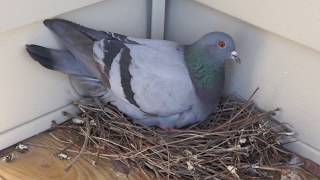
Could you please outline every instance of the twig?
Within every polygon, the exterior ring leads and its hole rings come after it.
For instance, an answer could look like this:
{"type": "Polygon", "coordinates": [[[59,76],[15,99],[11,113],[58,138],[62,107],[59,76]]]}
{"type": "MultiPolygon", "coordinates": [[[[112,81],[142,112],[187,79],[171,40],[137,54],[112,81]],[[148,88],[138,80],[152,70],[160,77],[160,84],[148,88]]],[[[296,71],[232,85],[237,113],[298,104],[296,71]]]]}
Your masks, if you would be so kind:
{"type": "Polygon", "coordinates": [[[88,119],[85,120],[86,128],[86,133],[84,142],[81,149],[75,158],[72,159],[70,163],[66,166],[65,171],[69,171],[69,170],[73,165],[76,161],[77,162],[81,155],[85,150],[87,146],[89,138],[90,132],[90,128],[91,130],[90,126],[89,121],[88,119]]]}
{"type": "MultiPolygon", "coordinates": [[[[81,148],[80,151],[72,149],[66,149],[65,152],[77,153],[76,157],[69,164],[66,169],[68,169],[80,158],[81,154],[91,155],[94,158],[100,158],[114,160],[119,160],[127,166],[133,166],[138,167],[142,170],[151,170],[157,179],[226,179],[248,177],[256,177],[263,178],[267,177],[266,173],[261,172],[269,172],[273,169],[280,169],[279,164],[289,167],[290,154],[279,144],[280,138],[286,135],[293,134],[280,124],[278,128],[273,128],[271,125],[274,120],[269,116],[273,115],[275,110],[266,112],[262,111],[254,105],[252,99],[254,95],[258,90],[258,87],[246,102],[233,98],[226,99],[219,107],[216,113],[211,116],[205,121],[194,125],[184,129],[180,129],[170,133],[157,128],[143,126],[132,123],[132,121],[113,106],[103,104],[97,99],[92,100],[80,101],[76,104],[82,112],[74,117],[87,120],[85,125],[74,126],[67,123],[59,126],[68,128],[62,128],[64,135],[63,141],[52,133],[52,138],[62,143],[72,143],[81,148]],[[95,124],[90,126],[90,120],[94,120],[95,124]]],[[[59,147],[47,147],[39,145],[45,148],[58,149],[64,149],[59,147]]]]}

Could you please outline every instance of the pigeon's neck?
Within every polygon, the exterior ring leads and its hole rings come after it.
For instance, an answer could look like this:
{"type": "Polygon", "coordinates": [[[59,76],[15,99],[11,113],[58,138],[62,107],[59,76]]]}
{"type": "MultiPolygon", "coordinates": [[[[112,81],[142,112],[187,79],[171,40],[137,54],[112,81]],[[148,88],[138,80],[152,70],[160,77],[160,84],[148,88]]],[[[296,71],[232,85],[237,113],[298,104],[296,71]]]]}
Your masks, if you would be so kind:
{"type": "Polygon", "coordinates": [[[222,60],[211,57],[205,52],[204,53],[205,49],[192,46],[185,46],[184,51],[185,58],[185,62],[187,67],[194,86],[197,94],[202,100],[207,101],[212,101],[220,97],[223,89],[224,83],[224,61],[222,60]]]}

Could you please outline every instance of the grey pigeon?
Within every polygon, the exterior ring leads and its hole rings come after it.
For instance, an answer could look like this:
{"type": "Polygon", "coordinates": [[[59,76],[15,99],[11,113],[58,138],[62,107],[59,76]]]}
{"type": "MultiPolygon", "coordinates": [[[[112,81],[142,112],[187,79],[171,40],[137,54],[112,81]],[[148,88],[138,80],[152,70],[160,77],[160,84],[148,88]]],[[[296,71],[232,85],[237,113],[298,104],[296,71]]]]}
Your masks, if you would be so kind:
{"type": "Polygon", "coordinates": [[[151,126],[158,126],[164,129],[180,128],[204,120],[210,113],[214,112],[222,94],[224,83],[224,68],[225,60],[230,59],[238,62],[239,60],[232,37],[222,32],[212,32],[205,35],[191,45],[180,45],[172,41],[144,39],[129,37],[115,33],[94,30],[62,19],[48,19],[43,23],[59,37],[66,49],[62,50],[51,49],[35,45],[27,45],[27,50],[31,57],[46,68],[62,72],[71,76],[76,83],[87,91],[89,95],[99,98],[105,103],[110,103],[132,118],[135,123],[151,126]]]}

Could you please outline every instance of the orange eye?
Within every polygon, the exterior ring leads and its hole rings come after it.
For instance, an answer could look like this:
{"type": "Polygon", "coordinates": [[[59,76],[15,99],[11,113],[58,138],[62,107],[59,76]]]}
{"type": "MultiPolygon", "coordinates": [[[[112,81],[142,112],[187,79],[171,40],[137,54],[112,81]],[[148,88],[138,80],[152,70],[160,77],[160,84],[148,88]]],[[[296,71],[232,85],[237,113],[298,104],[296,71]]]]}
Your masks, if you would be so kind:
{"type": "Polygon", "coordinates": [[[225,42],[223,41],[218,41],[217,43],[218,47],[223,48],[225,48],[225,42]]]}

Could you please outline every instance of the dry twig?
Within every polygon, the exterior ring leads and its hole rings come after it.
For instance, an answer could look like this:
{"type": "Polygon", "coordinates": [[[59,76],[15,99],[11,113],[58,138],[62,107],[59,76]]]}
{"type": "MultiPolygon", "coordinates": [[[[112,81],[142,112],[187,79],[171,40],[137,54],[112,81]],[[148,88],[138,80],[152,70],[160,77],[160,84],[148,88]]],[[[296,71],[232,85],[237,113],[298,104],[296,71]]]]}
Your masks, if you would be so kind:
{"type": "Polygon", "coordinates": [[[270,171],[277,173],[288,165],[290,154],[281,145],[280,140],[282,136],[287,136],[292,134],[288,129],[279,124],[277,128],[272,127],[271,124],[275,124],[271,117],[278,109],[268,112],[264,112],[257,108],[251,100],[244,102],[231,97],[223,101],[219,107],[218,111],[212,115],[204,122],[182,129],[177,130],[173,132],[167,132],[157,128],[146,127],[132,123],[130,119],[113,107],[109,105],[104,106],[96,99],[92,100],[80,101],[76,104],[82,111],[82,113],[74,117],[85,120],[86,124],[73,124],[71,121],[55,127],[64,131],[64,136],[59,138],[60,141],[67,142],[72,142],[82,146],[80,151],[68,149],[68,152],[78,152],[78,154],[66,168],[69,169],[75,161],[79,158],[81,154],[89,154],[94,155],[98,158],[105,158],[121,162],[126,166],[134,166],[138,168],[146,168],[153,172],[157,178],[166,179],[212,179],[267,178],[271,177],[270,171]],[[94,125],[90,125],[89,122],[94,122],[94,125]]]}

